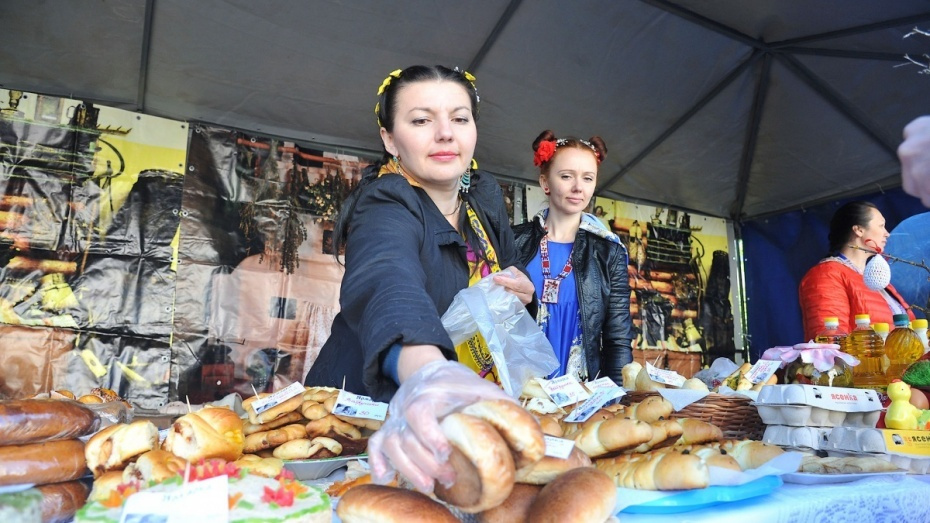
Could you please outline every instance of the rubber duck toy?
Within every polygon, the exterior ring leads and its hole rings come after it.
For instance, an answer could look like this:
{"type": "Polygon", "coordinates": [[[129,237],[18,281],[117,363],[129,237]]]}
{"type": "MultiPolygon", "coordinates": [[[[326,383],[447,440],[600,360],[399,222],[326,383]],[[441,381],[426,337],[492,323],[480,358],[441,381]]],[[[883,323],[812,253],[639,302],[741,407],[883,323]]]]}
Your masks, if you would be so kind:
{"type": "Polygon", "coordinates": [[[918,408],[910,403],[910,394],[911,390],[909,385],[901,380],[895,379],[887,386],[887,393],[891,400],[890,404],[885,415],[884,421],[887,428],[905,430],[914,430],[918,429],[919,423],[919,419],[926,418],[925,413],[929,412],[918,408]]]}

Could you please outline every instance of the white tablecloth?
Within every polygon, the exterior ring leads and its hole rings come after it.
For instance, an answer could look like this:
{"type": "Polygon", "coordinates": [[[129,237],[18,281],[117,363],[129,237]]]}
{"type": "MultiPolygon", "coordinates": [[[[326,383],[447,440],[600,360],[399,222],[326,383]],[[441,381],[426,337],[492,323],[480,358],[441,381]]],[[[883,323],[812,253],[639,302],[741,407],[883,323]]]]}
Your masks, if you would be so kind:
{"type": "Polygon", "coordinates": [[[695,511],[665,515],[621,513],[618,517],[622,523],[646,522],[651,523],[692,523],[701,522],[724,523],[873,523],[930,523],[930,479],[926,476],[886,476],[839,484],[805,485],[786,483],[769,495],[731,503],[721,504],[695,511]]]}

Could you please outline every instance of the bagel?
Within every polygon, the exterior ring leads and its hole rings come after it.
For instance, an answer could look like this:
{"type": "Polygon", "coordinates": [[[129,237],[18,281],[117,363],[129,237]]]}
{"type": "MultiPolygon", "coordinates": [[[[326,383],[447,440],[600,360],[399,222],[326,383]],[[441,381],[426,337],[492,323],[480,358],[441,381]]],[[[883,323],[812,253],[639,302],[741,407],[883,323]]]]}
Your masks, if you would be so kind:
{"type": "Polygon", "coordinates": [[[437,483],[435,487],[436,497],[468,513],[476,513],[500,505],[510,494],[514,485],[515,473],[513,457],[507,444],[497,430],[487,422],[464,413],[454,413],[444,418],[440,424],[443,433],[452,445],[449,462],[455,472],[455,482],[450,488],[437,483]]]}

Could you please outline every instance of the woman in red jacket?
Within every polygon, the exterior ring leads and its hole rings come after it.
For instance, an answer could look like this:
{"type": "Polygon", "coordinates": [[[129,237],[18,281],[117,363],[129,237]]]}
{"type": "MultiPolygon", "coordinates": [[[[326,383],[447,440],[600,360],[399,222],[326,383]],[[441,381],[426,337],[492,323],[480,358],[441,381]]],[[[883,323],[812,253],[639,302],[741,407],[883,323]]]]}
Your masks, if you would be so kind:
{"type": "Polygon", "coordinates": [[[885,226],[885,219],[872,203],[855,200],[844,205],[835,212],[831,220],[829,234],[829,255],[808,271],[800,283],[799,298],[802,314],[805,340],[811,340],[824,329],[824,317],[838,317],[840,329],[848,333],[855,328],[855,314],[869,314],[872,322],[883,322],[891,324],[893,314],[907,313],[914,320],[914,316],[902,297],[890,284],[884,289],[876,291],[867,287],[862,276],[866,263],[874,252],[881,252],[889,236],[885,226]]]}

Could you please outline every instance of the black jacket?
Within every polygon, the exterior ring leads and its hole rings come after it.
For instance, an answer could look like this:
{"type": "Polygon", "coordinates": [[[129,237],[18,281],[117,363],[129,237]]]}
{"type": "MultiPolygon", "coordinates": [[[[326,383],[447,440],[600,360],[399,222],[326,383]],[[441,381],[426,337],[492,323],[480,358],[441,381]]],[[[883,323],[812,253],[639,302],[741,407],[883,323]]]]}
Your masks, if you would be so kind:
{"type": "MultiPolygon", "coordinates": [[[[618,385],[622,384],[622,367],[632,361],[631,341],[634,337],[630,309],[630,291],[628,271],[628,255],[625,247],[579,228],[575,239],[572,254],[573,274],[575,278],[583,332],[583,346],[589,378],[593,379],[597,375],[610,377],[618,385]]],[[[528,264],[539,251],[539,243],[546,232],[538,218],[514,227],[515,243],[522,265],[528,264]]]]}
{"type": "MultiPolygon", "coordinates": [[[[422,189],[414,188],[402,176],[391,174],[382,176],[359,188],[359,198],[350,222],[346,246],[346,268],[340,291],[340,312],[334,320],[329,337],[305,379],[305,384],[341,387],[345,379],[345,389],[383,401],[389,400],[398,387],[392,379],[381,372],[382,354],[395,343],[408,344],[429,344],[439,346],[450,360],[456,359],[453,345],[440,320],[457,293],[469,285],[466,245],[461,236],[447,221],[422,189]]],[[[519,264],[500,187],[490,174],[474,172],[466,199],[481,219],[496,252],[502,269],[519,264]]]]}

